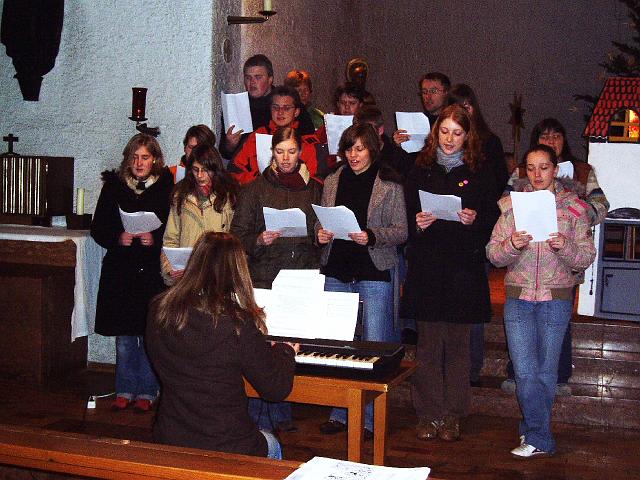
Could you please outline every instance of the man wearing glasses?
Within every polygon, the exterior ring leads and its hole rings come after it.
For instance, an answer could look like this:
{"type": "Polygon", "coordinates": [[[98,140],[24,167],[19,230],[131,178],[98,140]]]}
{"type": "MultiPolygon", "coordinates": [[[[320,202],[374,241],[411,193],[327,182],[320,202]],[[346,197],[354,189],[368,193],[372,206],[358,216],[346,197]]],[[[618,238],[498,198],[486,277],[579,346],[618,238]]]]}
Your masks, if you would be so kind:
{"type": "MultiPolygon", "coordinates": [[[[438,72],[431,72],[422,76],[418,83],[419,87],[419,94],[422,102],[424,114],[428,117],[431,126],[433,126],[443,108],[447,105],[448,95],[451,85],[449,78],[445,74],[438,72]]],[[[399,145],[410,138],[405,130],[397,130],[393,136],[394,142],[399,145]]]]}
{"type": "MultiPolygon", "coordinates": [[[[258,166],[256,143],[256,134],[268,134],[272,135],[280,128],[289,127],[299,129],[298,118],[301,112],[301,101],[298,93],[294,88],[286,86],[279,86],[272,89],[270,107],[271,119],[267,126],[262,126],[251,133],[228,165],[227,170],[240,184],[247,184],[256,179],[261,173],[258,166]]],[[[317,165],[314,142],[307,142],[303,136],[303,143],[300,158],[306,165],[312,177],[316,175],[317,165]]]]}

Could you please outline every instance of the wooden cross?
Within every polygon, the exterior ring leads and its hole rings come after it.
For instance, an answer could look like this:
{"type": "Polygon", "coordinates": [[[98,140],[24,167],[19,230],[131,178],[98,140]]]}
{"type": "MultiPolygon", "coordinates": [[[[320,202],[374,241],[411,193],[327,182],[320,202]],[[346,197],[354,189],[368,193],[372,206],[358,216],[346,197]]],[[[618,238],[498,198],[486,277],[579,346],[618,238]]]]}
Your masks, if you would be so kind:
{"type": "Polygon", "coordinates": [[[17,137],[10,133],[8,136],[3,136],[3,141],[7,142],[8,144],[8,150],[7,154],[14,154],[13,149],[13,144],[19,141],[19,137],[17,137]]]}

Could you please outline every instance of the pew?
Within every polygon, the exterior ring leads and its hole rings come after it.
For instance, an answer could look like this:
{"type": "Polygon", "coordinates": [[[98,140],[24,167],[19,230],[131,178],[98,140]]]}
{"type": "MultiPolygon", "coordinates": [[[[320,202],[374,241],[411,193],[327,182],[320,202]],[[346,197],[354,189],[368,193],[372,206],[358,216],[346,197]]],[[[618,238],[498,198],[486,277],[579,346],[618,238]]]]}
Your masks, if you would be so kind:
{"type": "Polygon", "coordinates": [[[285,478],[300,466],[301,462],[272,460],[265,458],[177,447],[71,433],[66,433],[28,427],[0,424],[0,464],[51,472],[103,479],[200,479],[231,479],[254,480],[261,479],[272,480],[285,478]]]}

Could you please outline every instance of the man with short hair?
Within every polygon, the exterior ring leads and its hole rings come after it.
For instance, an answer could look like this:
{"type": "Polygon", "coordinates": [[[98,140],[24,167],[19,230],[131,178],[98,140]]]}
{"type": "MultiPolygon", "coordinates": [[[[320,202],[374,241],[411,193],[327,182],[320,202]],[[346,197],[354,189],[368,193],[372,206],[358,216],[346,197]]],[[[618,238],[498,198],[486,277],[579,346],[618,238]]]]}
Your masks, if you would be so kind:
{"type": "MultiPolygon", "coordinates": [[[[272,64],[268,57],[262,54],[257,54],[247,59],[243,67],[244,86],[249,96],[249,103],[254,131],[261,127],[266,127],[271,119],[271,114],[270,107],[274,73],[272,64]]],[[[233,133],[234,125],[227,126],[227,131],[224,130],[224,119],[221,133],[219,149],[221,155],[225,158],[230,159],[236,154],[243,140],[243,130],[233,133]]],[[[246,140],[247,133],[244,137],[246,140]]]]}
{"type": "MultiPolygon", "coordinates": [[[[451,83],[447,75],[440,72],[429,72],[421,77],[418,83],[419,87],[419,92],[423,108],[423,112],[429,120],[430,126],[433,127],[443,108],[447,106],[448,94],[451,87],[451,83]]],[[[398,145],[410,139],[405,130],[397,130],[393,136],[394,142],[398,145]]]]}

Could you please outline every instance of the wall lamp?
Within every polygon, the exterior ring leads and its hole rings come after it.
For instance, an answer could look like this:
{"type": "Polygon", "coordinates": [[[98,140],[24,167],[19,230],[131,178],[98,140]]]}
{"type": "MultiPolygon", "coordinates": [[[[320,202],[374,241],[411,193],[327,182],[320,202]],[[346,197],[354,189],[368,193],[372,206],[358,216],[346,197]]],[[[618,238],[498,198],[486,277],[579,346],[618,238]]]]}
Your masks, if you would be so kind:
{"type": "Polygon", "coordinates": [[[227,16],[227,21],[229,25],[236,24],[257,24],[266,22],[269,18],[277,13],[277,12],[273,10],[272,0],[263,0],[263,9],[258,12],[261,16],[250,17],[248,16],[227,16]]]}

